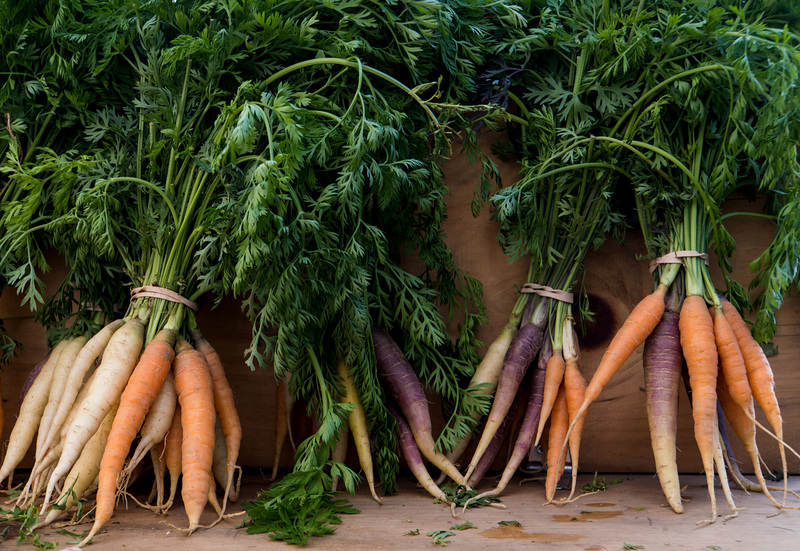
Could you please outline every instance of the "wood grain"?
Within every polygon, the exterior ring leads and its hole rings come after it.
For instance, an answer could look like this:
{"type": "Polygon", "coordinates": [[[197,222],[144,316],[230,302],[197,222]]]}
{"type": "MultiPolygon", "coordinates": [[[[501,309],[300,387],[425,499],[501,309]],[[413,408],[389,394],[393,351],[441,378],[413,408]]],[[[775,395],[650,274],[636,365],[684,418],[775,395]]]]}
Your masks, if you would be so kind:
{"type": "MultiPolygon", "coordinates": [[[[446,180],[452,191],[448,198],[447,238],[458,264],[483,283],[489,323],[478,330],[478,336],[485,344],[492,341],[506,321],[527,272],[526,261],[510,264],[497,243],[497,224],[491,220],[485,207],[478,218],[473,218],[470,206],[481,169],[458,154],[445,167],[446,180]]],[[[580,469],[585,472],[652,472],[654,468],[645,413],[640,349],[621,369],[589,411],[584,434],[580,469]]],[[[215,310],[205,306],[197,318],[201,329],[223,358],[240,410],[243,426],[243,440],[240,458],[242,465],[270,469],[274,452],[273,427],[275,384],[271,372],[252,372],[244,363],[244,352],[250,341],[250,327],[236,300],[226,297],[215,310]]],[[[584,375],[591,376],[608,341],[633,307],[652,287],[646,264],[636,258],[645,251],[639,234],[631,229],[623,246],[612,241],[587,256],[585,287],[592,309],[598,313],[596,323],[588,327],[583,346],[584,375]]],[[[800,351],[800,299],[795,292],[788,297],[778,314],[779,329],[773,343],[779,353],[770,358],[775,372],[776,386],[784,417],[787,442],[800,449],[800,370],[796,369],[800,351]]],[[[19,391],[29,370],[47,353],[43,332],[30,313],[21,308],[13,291],[7,289],[0,296],[0,316],[10,334],[25,343],[25,352],[3,370],[3,404],[7,417],[3,441],[8,437],[17,412],[19,391]]],[[[749,281],[747,264],[767,243],[773,229],[768,221],[742,217],[730,219],[727,225],[739,248],[733,259],[734,275],[741,281],[749,281]]],[[[690,473],[702,471],[693,438],[691,417],[685,394],[681,396],[678,441],[680,471],[690,473]]],[[[777,446],[762,434],[758,441],[769,467],[777,468],[777,446]]],[[[296,407],[294,420],[296,441],[311,429],[302,407],[296,407]]],[[[498,161],[505,186],[516,178],[517,168],[512,161],[498,161]]],[[[742,198],[727,206],[731,211],[758,210],[759,205],[742,198]]],[[[54,287],[64,271],[55,258],[53,271],[46,275],[48,283],[54,287]]],[[[282,467],[292,466],[292,450],[287,444],[282,455],[282,467]]],[[[498,135],[483,135],[480,143],[487,153],[498,135]]],[[[792,456],[789,469],[800,471],[800,460],[792,456]]],[[[347,459],[354,466],[358,465],[354,454],[347,459]]],[[[504,458],[503,453],[494,465],[499,469],[504,458]]],[[[740,459],[746,458],[742,449],[737,448],[740,459]]],[[[30,456],[21,467],[31,467],[30,456]]],[[[720,276],[712,261],[716,282],[720,276]]],[[[442,423],[434,411],[434,422],[442,423]]]]}

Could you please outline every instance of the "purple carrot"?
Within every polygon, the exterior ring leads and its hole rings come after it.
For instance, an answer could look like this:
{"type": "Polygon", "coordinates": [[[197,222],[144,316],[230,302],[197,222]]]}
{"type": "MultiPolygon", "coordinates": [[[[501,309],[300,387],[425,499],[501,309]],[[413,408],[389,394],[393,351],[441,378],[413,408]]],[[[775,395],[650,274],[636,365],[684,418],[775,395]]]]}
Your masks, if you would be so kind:
{"type": "Polygon", "coordinates": [[[676,442],[678,411],[678,398],[681,379],[681,372],[684,362],[678,325],[679,319],[679,297],[673,292],[666,302],[666,307],[661,319],[644,344],[643,359],[646,400],[646,407],[657,474],[663,491],[670,505],[677,514],[684,511],[681,501],[676,452],[676,442]]]}
{"type": "Polygon", "coordinates": [[[505,357],[503,366],[491,410],[484,427],[481,438],[474,453],[465,477],[469,479],[496,432],[501,424],[513,402],[513,398],[525,375],[533,359],[541,346],[543,339],[543,330],[536,324],[527,324],[520,328],[514,337],[505,357]]]}
{"type": "Polygon", "coordinates": [[[451,513],[455,518],[455,503],[448,500],[447,496],[436,484],[429,474],[426,468],[421,454],[410,426],[406,419],[391,400],[387,400],[386,406],[389,411],[394,417],[398,425],[399,429],[400,450],[409,468],[422,487],[428,491],[433,497],[439,501],[450,504],[451,509],[451,513]]]}
{"type": "Polygon", "coordinates": [[[532,375],[532,379],[527,396],[527,402],[526,409],[514,447],[498,483],[493,490],[487,491],[472,498],[465,504],[464,511],[468,506],[471,500],[500,495],[508,485],[522,461],[527,456],[535,438],[542,406],[546,366],[552,353],[552,344],[550,338],[545,338],[542,346],[539,352],[537,362],[532,375]]]}
{"type": "Polygon", "coordinates": [[[519,387],[508,413],[490,442],[485,452],[482,456],[468,481],[468,485],[473,488],[480,482],[494,461],[507,435],[515,417],[517,411],[522,403],[527,400],[529,394],[530,384],[526,384],[519,387]]]}
{"type": "Polygon", "coordinates": [[[426,458],[459,485],[465,485],[465,479],[454,465],[440,452],[436,450],[432,432],[432,427],[428,403],[422,384],[397,344],[386,332],[376,329],[373,333],[373,340],[379,375],[391,394],[395,399],[409,424],[419,449],[426,458]]]}

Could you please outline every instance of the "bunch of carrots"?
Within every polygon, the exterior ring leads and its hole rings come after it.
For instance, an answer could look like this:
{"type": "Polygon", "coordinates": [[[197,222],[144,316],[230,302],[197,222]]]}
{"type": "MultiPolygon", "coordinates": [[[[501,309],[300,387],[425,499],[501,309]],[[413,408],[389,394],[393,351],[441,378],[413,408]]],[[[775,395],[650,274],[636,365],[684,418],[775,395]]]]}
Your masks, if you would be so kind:
{"type": "Polygon", "coordinates": [[[16,499],[19,506],[29,506],[44,492],[38,527],[52,523],[76,504],[90,487],[97,484],[95,520],[87,542],[111,519],[116,501],[125,491],[123,483],[138,461],[152,450],[164,451],[164,455],[153,453],[153,457],[166,462],[171,478],[171,492],[166,504],[160,492],[156,509],[164,513],[171,507],[178,480],[182,476],[182,496],[189,519],[189,533],[196,529],[206,503],[211,499],[222,518],[231,491],[241,439],[241,425],[219,355],[196,329],[193,334],[194,345],[179,338],[171,327],[161,330],[152,341],[144,345],[146,314],[112,322],[91,338],[80,337],[63,341],[52,351],[25,394],[0,473],[0,482],[8,479],[37,435],[35,463],[25,488],[16,499]],[[212,468],[215,457],[215,425],[218,421],[222,428],[226,477],[220,482],[226,487],[222,506],[217,503],[214,491],[212,468]],[[126,466],[133,440],[140,437],[136,452],[126,466]]]}

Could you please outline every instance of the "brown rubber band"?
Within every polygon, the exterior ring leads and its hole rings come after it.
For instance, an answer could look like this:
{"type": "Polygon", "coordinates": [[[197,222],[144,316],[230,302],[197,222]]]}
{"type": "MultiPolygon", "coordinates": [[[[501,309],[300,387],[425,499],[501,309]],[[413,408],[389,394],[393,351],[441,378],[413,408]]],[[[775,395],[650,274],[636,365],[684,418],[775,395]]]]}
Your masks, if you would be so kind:
{"type": "Polygon", "coordinates": [[[573,294],[565,291],[534,283],[525,283],[519,292],[526,293],[532,293],[536,294],[571,304],[573,304],[573,294]]]}
{"type": "Polygon", "coordinates": [[[197,304],[182,296],[175,292],[165,288],[154,286],[142,286],[144,287],[135,288],[131,290],[132,299],[147,297],[158,298],[177,303],[183,304],[195,312],[197,312],[199,308],[197,304]]]}
{"type": "Polygon", "coordinates": [[[662,256],[655,259],[650,262],[649,269],[650,273],[654,272],[658,265],[663,264],[683,264],[683,258],[687,258],[691,257],[703,259],[706,265],[709,265],[709,255],[706,253],[701,253],[697,251],[682,250],[680,251],[675,251],[662,256]]]}

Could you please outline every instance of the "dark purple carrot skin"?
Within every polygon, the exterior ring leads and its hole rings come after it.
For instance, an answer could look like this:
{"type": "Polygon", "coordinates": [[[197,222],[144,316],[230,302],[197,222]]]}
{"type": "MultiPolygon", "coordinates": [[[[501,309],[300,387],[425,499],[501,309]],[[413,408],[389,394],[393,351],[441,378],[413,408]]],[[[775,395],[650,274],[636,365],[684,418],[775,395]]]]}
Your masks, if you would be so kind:
{"type": "Polygon", "coordinates": [[[505,416],[513,401],[513,397],[521,383],[530,365],[541,347],[544,335],[543,331],[535,324],[527,324],[522,327],[514,337],[504,359],[504,363],[498,383],[495,397],[489,417],[493,415],[505,416]]]}
{"type": "Polygon", "coordinates": [[[435,442],[432,435],[432,426],[427,398],[420,380],[396,343],[386,332],[376,328],[373,333],[373,342],[377,361],[378,375],[388,388],[389,392],[397,402],[411,429],[421,453],[456,483],[463,484],[465,479],[458,470],[444,455],[435,449],[435,442]]]}
{"type": "Polygon", "coordinates": [[[388,410],[394,417],[398,425],[400,450],[410,470],[416,475],[420,468],[427,471],[424,465],[424,461],[414,439],[410,426],[402,414],[391,400],[385,403],[388,410]]]}
{"type": "Polygon", "coordinates": [[[505,356],[494,399],[480,440],[477,445],[465,477],[470,478],[491,440],[491,433],[499,427],[512,404],[518,388],[542,344],[544,333],[540,327],[535,324],[528,324],[522,326],[514,336],[505,356]]]}
{"type": "Polygon", "coordinates": [[[674,434],[677,430],[678,399],[683,361],[683,357],[678,328],[679,313],[666,309],[661,320],[644,344],[643,361],[646,396],[646,405],[652,431],[653,426],[662,426],[674,434]]]}
{"type": "Polygon", "coordinates": [[[394,340],[383,330],[378,329],[373,332],[373,340],[376,356],[379,376],[386,384],[390,393],[397,402],[406,419],[410,419],[409,424],[415,424],[431,426],[427,399],[422,384],[394,340]]]}
{"type": "Polygon", "coordinates": [[[512,424],[517,411],[524,401],[528,398],[530,386],[528,383],[520,386],[505,418],[501,424],[475,468],[469,480],[469,486],[474,488],[482,479],[493,463],[501,447],[512,424]]]}
{"type": "Polygon", "coordinates": [[[677,434],[678,400],[684,362],[678,326],[680,313],[667,306],[660,321],[644,342],[643,361],[647,413],[657,473],[666,496],[676,513],[681,513],[683,509],[680,499],[680,490],[677,484],[677,460],[675,447],[657,452],[657,438],[663,438],[667,436],[674,442],[677,434]]]}
{"type": "Polygon", "coordinates": [[[546,367],[552,352],[552,346],[547,341],[540,351],[536,367],[534,369],[526,410],[513,450],[508,462],[506,469],[514,473],[523,460],[528,454],[536,434],[542,409],[546,367]]]}
{"type": "Polygon", "coordinates": [[[392,400],[387,400],[386,405],[387,409],[394,417],[398,425],[400,451],[409,469],[421,485],[426,488],[433,497],[443,501],[447,501],[445,493],[440,490],[438,496],[433,487],[438,488],[426,469],[421,453],[417,445],[409,423],[395,405],[392,400]]]}

